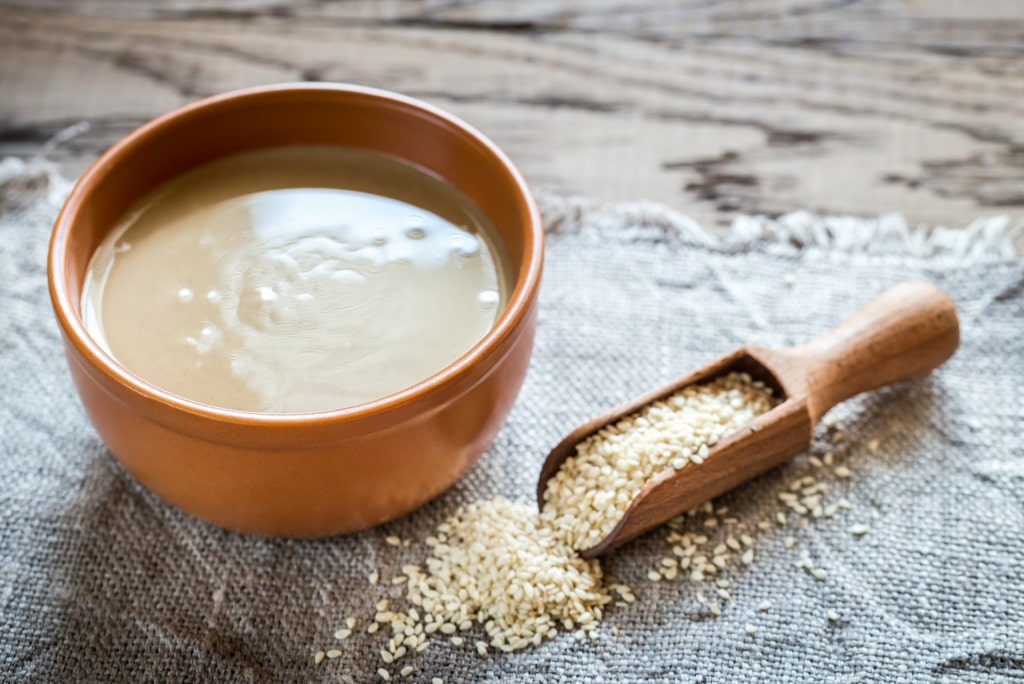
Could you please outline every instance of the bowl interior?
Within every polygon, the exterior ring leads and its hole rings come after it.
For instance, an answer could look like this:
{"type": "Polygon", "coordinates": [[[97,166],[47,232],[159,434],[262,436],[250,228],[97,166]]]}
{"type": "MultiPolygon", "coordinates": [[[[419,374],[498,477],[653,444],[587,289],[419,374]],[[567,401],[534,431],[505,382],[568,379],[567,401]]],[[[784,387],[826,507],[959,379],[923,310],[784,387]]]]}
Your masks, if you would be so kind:
{"type": "MultiPolygon", "coordinates": [[[[81,320],[80,301],[85,275],[92,255],[107,233],[138,199],[173,177],[215,159],[255,149],[289,145],[339,145],[375,151],[416,166],[456,187],[482,210],[495,228],[507,258],[511,292],[505,309],[489,333],[477,345],[449,367],[406,391],[444,381],[467,371],[482,351],[503,343],[533,304],[539,282],[543,245],[541,221],[524,181],[501,151],[472,128],[443,111],[400,95],[352,86],[298,84],[264,87],[211,98],[185,107],[143,126],[107,152],[75,185],[55,228],[50,257],[51,291],[60,321],[74,344],[112,379],[133,386],[136,391],[196,412],[234,414],[170,397],[121,369],[91,341],[81,320]]],[[[387,404],[388,396],[367,404],[338,411],[350,414],[360,406],[387,404]]]]}
{"type": "Polygon", "coordinates": [[[78,301],[90,257],[108,231],[139,198],[175,176],[214,159],[259,148],[299,144],[331,144],[374,150],[417,166],[455,186],[483,211],[499,233],[511,267],[510,281],[517,286],[524,278],[537,237],[531,233],[531,209],[522,180],[497,148],[466,125],[442,111],[397,95],[350,87],[296,86],[256,89],[205,100],[148,124],[113,149],[83,178],[69,203],[79,200],[74,229],[68,236],[64,274],[71,298],[78,301]]]}

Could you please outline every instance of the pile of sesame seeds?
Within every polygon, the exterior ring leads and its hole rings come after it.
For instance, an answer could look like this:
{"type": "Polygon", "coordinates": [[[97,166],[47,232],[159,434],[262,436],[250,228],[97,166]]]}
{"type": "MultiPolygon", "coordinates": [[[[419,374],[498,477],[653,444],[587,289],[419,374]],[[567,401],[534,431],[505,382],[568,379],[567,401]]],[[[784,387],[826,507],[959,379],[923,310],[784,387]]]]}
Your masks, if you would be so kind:
{"type": "Polygon", "coordinates": [[[581,550],[593,547],[612,531],[633,499],[650,480],[669,468],[679,470],[690,464],[700,465],[712,447],[725,436],[743,427],[779,403],[768,387],[744,373],[730,373],[706,383],[687,386],[663,400],[653,402],[640,411],[602,429],[577,445],[576,451],[548,481],[542,518],[551,526],[562,530],[573,548],[581,550]]]}
{"type": "MultiPolygon", "coordinates": [[[[498,498],[463,507],[424,542],[430,554],[424,563],[403,565],[401,573],[386,580],[376,570],[368,575],[369,584],[391,594],[380,598],[372,618],[349,617],[335,635],[337,647],[314,652],[315,664],[342,656],[343,643],[360,632],[381,640],[379,678],[386,681],[417,676],[416,655],[439,643],[484,657],[496,652],[511,652],[539,644],[563,631],[574,632],[578,640],[598,640],[600,623],[610,606],[626,609],[638,600],[631,586],[615,583],[604,586],[599,561],[579,559],[570,540],[579,538],[563,527],[559,517],[540,513],[532,506],[498,498]]],[[[830,500],[832,478],[844,481],[855,474],[841,462],[851,446],[834,422],[826,422],[831,448],[798,459],[801,471],[780,490],[774,516],[753,523],[731,516],[728,507],[707,503],[668,522],[666,540],[672,550],[645,574],[650,582],[686,581],[698,608],[693,618],[721,616],[736,591],[736,575],[754,562],[756,546],[777,540],[776,530],[785,532],[784,549],[797,549],[799,532],[817,518],[830,518],[853,508],[845,498],[830,500]]],[[[799,548],[796,566],[818,581],[826,581],[827,571],[811,558],[810,549],[799,548]]],[[[757,639],[763,630],[756,616],[772,611],[772,602],[763,599],[742,629],[746,639],[757,639]]],[[[774,400],[748,378],[738,377],[730,381],[760,392],[768,398],[767,411],[774,400]]],[[[848,528],[853,538],[861,538],[870,528],[860,522],[848,528]]],[[[411,541],[387,536],[386,543],[402,552],[411,541]]],[[[825,616],[830,626],[837,625],[841,617],[832,609],[825,616]]],[[[689,462],[699,464],[702,457],[698,446],[689,462]]],[[[877,439],[866,445],[873,454],[880,448],[877,439]]],[[[444,684],[442,678],[432,677],[431,684],[444,684]]],[[[717,441],[727,432],[709,438],[717,441]]],[[[617,626],[609,631],[618,638],[617,626]]],[[[751,418],[733,427],[742,428],[751,418]]]]}

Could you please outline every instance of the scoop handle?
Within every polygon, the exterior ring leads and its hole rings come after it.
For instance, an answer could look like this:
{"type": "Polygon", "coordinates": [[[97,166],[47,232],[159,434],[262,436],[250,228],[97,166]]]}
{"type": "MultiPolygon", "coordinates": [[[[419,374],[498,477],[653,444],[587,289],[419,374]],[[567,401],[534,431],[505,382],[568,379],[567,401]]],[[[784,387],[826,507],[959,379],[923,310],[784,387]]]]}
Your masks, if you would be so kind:
{"type": "Polygon", "coordinates": [[[807,344],[781,351],[784,358],[777,357],[773,365],[782,363],[801,377],[812,424],[838,403],[863,392],[926,375],[950,358],[959,344],[959,324],[954,304],[946,293],[929,282],[913,282],[895,286],[870,302],[833,330],[807,344]]]}

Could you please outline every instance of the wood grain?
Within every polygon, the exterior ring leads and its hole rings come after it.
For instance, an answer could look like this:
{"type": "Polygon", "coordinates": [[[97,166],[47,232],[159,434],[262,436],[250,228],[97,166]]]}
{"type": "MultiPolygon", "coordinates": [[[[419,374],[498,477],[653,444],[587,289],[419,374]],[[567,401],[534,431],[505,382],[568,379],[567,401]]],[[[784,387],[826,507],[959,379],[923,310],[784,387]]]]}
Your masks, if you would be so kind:
{"type": "Polygon", "coordinates": [[[736,212],[777,214],[797,209],[866,215],[898,210],[913,221],[960,226],[976,217],[1024,210],[1024,7],[1016,0],[759,0],[447,1],[179,0],[173,3],[114,0],[0,0],[0,154],[37,154],[58,131],[84,120],[89,130],[45,151],[73,175],[137,124],[187,101],[237,87],[287,80],[341,80],[402,91],[444,107],[474,124],[507,150],[535,187],[611,200],[647,198],[667,203],[711,225],[726,223],[736,212]]]}

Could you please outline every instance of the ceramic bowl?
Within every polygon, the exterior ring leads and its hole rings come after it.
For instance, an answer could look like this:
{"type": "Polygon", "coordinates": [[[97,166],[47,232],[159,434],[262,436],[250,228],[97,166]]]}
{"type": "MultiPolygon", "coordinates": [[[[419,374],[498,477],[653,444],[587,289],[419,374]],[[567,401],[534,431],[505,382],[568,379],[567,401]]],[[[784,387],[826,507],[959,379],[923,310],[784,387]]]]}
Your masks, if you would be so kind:
{"type": "Polygon", "coordinates": [[[89,418],[112,453],[137,480],[174,506],[211,523],[234,530],[263,535],[297,537],[324,536],[363,529],[407,513],[442,492],[471,467],[491,443],[509,411],[526,373],[534,336],[543,254],[543,230],[537,208],[521,175],[495,145],[462,121],[430,105],[393,93],[339,84],[289,84],[238,91],[190,104],[142,126],[100,157],[74,186],[55,224],[48,259],[49,292],[63,336],[69,370],[89,418]],[[369,149],[396,157],[444,179],[474,201],[496,227],[509,259],[514,286],[505,311],[482,340],[456,361],[422,382],[374,401],[332,411],[302,414],[263,414],[214,408],[168,393],[128,371],[91,338],[82,321],[80,299],[89,259],[107,232],[134,202],[173,176],[215,159],[248,150],[294,144],[329,144],[369,149]]]}

